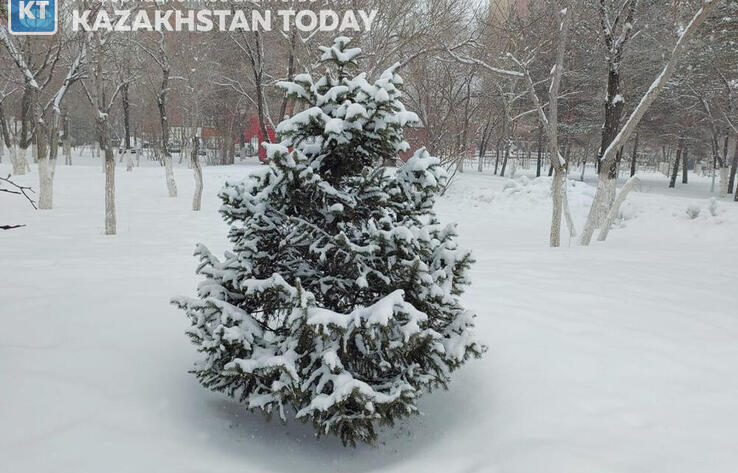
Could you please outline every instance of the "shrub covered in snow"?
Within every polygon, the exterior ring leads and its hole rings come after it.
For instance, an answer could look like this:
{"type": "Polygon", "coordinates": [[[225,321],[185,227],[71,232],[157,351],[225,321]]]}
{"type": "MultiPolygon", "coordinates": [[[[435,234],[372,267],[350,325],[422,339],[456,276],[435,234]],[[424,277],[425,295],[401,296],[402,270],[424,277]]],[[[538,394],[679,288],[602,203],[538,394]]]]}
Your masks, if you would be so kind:
{"type": "Polygon", "coordinates": [[[691,204],[687,207],[686,211],[688,218],[692,220],[698,218],[701,212],[701,207],[695,204],[691,204]]]}
{"type": "Polygon", "coordinates": [[[380,165],[408,147],[402,136],[402,127],[418,119],[399,102],[401,79],[394,65],[371,84],[364,74],[350,75],[360,50],[348,47],[348,38],[338,38],[321,56],[330,72],[316,81],[307,73],[279,86],[304,105],[303,111],[278,125],[280,143],[267,145],[269,164],[240,182],[227,183],[221,192],[223,218],[232,225],[228,237],[234,248],[221,261],[200,245],[196,252],[201,261],[198,271],[205,279],[198,288],[198,298],[176,298],[172,302],[184,309],[192,322],[188,334],[203,356],[193,371],[205,387],[233,396],[251,409],[312,422],[318,434],[334,433],[346,444],[374,441],[378,424],[391,424],[395,419],[418,412],[417,399],[426,390],[447,385],[452,371],[485,349],[472,338],[473,317],[458,300],[468,282],[466,271],[473,261],[469,252],[457,248],[455,225],[442,226],[432,210],[436,196],[448,179],[438,160],[421,149],[395,174],[380,165]]]}

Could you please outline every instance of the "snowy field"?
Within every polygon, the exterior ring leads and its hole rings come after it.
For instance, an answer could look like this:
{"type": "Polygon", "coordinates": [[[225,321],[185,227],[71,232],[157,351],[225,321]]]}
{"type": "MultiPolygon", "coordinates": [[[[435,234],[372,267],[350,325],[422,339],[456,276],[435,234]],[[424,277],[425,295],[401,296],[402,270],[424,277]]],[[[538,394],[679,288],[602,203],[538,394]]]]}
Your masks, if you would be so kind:
{"type": "MultiPolygon", "coordinates": [[[[478,313],[478,332],[490,348],[484,359],[471,362],[458,372],[448,391],[429,394],[419,403],[425,414],[384,431],[375,447],[343,448],[335,438],[314,439],[311,426],[265,421],[224,396],[204,390],[188,372],[198,354],[183,333],[188,324],[184,314],[167,303],[174,295],[193,295],[196,284],[194,246],[199,241],[220,252],[226,248],[226,227],[217,212],[216,192],[227,177],[244,176],[255,163],[205,168],[203,212],[190,212],[193,172],[180,165],[175,170],[180,197],[168,199],[162,167],[150,166],[117,172],[118,236],[103,236],[103,176],[99,162],[77,157],[75,167],[57,166],[53,211],[34,211],[21,199],[0,195],[0,224],[26,223],[28,227],[0,233],[0,472],[78,473],[291,472],[597,473],[610,472],[677,473],[738,472],[738,203],[718,201],[714,216],[709,210],[709,180],[690,175],[691,184],[670,191],[664,176],[649,173],[623,208],[624,218],[605,243],[548,249],[548,181],[507,180],[470,171],[458,179],[437,207],[443,221],[459,221],[461,243],[474,250],[477,261],[464,303],[478,313]],[[689,206],[702,209],[696,220],[686,217],[689,206]]],[[[569,190],[572,209],[580,230],[594,188],[577,182],[569,190]]],[[[36,170],[17,181],[38,187],[36,170]]],[[[7,159],[0,166],[0,175],[9,174],[7,159]]]]}

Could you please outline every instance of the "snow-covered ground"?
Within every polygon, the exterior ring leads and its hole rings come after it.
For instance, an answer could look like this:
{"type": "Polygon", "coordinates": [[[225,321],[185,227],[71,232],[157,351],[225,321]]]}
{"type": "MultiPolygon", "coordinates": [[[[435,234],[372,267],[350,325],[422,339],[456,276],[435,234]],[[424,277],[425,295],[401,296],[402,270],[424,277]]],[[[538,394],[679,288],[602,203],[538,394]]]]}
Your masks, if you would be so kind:
{"type": "MultiPolygon", "coordinates": [[[[201,240],[214,250],[226,249],[225,226],[217,212],[216,193],[224,179],[246,174],[256,163],[206,168],[203,212],[191,213],[192,171],[180,166],[175,171],[180,197],[168,199],[163,168],[147,166],[117,173],[118,236],[103,236],[103,175],[98,161],[78,157],[73,167],[58,166],[53,211],[34,211],[20,199],[0,194],[0,223],[26,223],[25,228],[0,233],[0,472],[60,473],[179,472],[454,472],[587,473],[598,472],[735,472],[738,462],[738,203],[718,201],[714,217],[709,210],[709,179],[691,176],[692,184],[668,191],[665,177],[649,173],[623,209],[624,219],[606,241],[584,249],[573,244],[558,250],[547,249],[549,210],[547,181],[508,180],[466,171],[437,207],[444,221],[459,221],[462,244],[473,249],[477,260],[465,303],[478,313],[478,330],[490,351],[458,372],[448,391],[429,394],[420,402],[425,414],[384,431],[375,447],[343,448],[335,438],[314,439],[310,426],[265,421],[224,396],[206,391],[187,372],[198,355],[183,333],[187,325],[184,314],[168,304],[170,296],[195,294],[193,246],[201,240]],[[695,220],[686,216],[689,206],[702,209],[695,220]]],[[[580,229],[594,188],[589,184],[574,183],[569,198],[580,229]]],[[[36,171],[17,180],[37,187],[36,171]]],[[[9,174],[7,159],[0,167],[1,175],[9,174]]]]}

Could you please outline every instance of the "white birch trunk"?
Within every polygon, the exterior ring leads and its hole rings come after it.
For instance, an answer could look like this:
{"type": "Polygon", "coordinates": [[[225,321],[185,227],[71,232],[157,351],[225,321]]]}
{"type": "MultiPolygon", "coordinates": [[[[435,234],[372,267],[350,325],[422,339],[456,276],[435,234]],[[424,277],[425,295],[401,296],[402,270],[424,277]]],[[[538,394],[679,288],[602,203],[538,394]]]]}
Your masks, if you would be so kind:
{"type": "MultiPolygon", "coordinates": [[[[47,152],[49,165],[49,175],[52,181],[55,176],[56,167],[57,163],[58,150],[58,146],[56,143],[52,145],[51,144],[47,145],[48,153],[47,152]],[[52,147],[56,147],[54,151],[52,153],[52,147]]],[[[52,184],[53,186],[53,181],[52,184]]]]}
{"type": "Polygon", "coordinates": [[[31,168],[30,163],[28,158],[29,150],[28,148],[24,149],[21,148],[19,151],[19,156],[20,164],[23,168],[22,174],[24,174],[28,172],[31,172],[31,168]]]}
{"type": "Polygon", "coordinates": [[[63,151],[65,159],[65,165],[72,165],[71,141],[66,135],[63,142],[63,151]]]}
{"type": "Polygon", "coordinates": [[[11,162],[13,175],[21,175],[25,174],[25,164],[21,161],[20,156],[20,150],[17,145],[13,144],[9,151],[9,158],[11,162]]]}
{"type": "Polygon", "coordinates": [[[599,179],[596,190],[594,199],[583,230],[581,244],[585,246],[590,243],[595,230],[603,226],[609,211],[615,199],[617,179],[599,179]]]}
{"type": "Polygon", "coordinates": [[[721,166],[719,174],[719,196],[723,196],[729,194],[729,188],[730,168],[726,166],[721,166]]]}
{"type": "Polygon", "coordinates": [[[563,204],[564,214],[569,232],[570,238],[574,238],[578,235],[572,217],[568,200],[568,194],[565,182],[563,193],[563,204]]]}
{"type": "Polygon", "coordinates": [[[633,175],[626,183],[613,203],[601,228],[598,237],[598,241],[605,241],[608,235],[609,231],[618,215],[621,206],[634,186],[640,183],[639,177],[633,175]]]}
{"type": "Polygon", "coordinates": [[[38,164],[39,180],[39,197],[38,208],[48,210],[52,209],[53,205],[53,178],[51,166],[48,154],[44,152],[43,156],[39,156],[38,164]]]}
{"type": "Polygon", "coordinates": [[[165,170],[168,193],[169,197],[177,197],[177,190],[176,183],[174,177],[172,162],[172,156],[165,152],[163,157],[165,170]]]}
{"type": "Polygon", "coordinates": [[[515,176],[518,168],[518,161],[517,159],[513,159],[510,166],[510,176],[509,176],[512,180],[515,176]]]}
{"type": "Polygon", "coordinates": [[[199,159],[199,147],[198,143],[195,143],[191,155],[191,163],[194,170],[195,188],[193,199],[193,211],[200,211],[201,207],[203,184],[202,171],[199,159]]]}
{"type": "Polygon", "coordinates": [[[116,220],[115,197],[115,158],[111,149],[105,149],[105,156],[103,160],[105,164],[105,235],[116,235],[116,220]]]}
{"type": "Polygon", "coordinates": [[[561,239],[561,225],[564,197],[564,187],[566,183],[566,178],[563,167],[555,165],[552,183],[552,205],[553,203],[550,237],[550,247],[559,247],[561,239]]]}
{"type": "Polygon", "coordinates": [[[126,157],[126,171],[128,172],[132,172],[134,167],[134,165],[133,154],[129,151],[131,150],[125,149],[124,153],[126,157]]]}

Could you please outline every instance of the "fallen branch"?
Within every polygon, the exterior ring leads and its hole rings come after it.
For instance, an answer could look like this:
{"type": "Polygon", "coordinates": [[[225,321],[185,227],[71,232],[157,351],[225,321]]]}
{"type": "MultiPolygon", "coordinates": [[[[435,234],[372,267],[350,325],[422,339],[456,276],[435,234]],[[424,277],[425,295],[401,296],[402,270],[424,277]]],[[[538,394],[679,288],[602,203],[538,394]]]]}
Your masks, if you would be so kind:
{"type": "MultiPolygon", "coordinates": [[[[12,188],[0,188],[0,192],[2,192],[24,196],[29,202],[34,209],[37,209],[35,202],[30,197],[27,192],[35,192],[29,187],[25,186],[21,186],[17,184],[10,180],[10,175],[6,178],[0,178],[0,184],[4,183],[9,184],[12,188]]],[[[23,227],[26,225],[21,224],[19,225],[0,225],[0,230],[10,230],[23,227]]]]}
{"type": "Polygon", "coordinates": [[[0,177],[0,183],[4,182],[10,185],[17,190],[6,189],[4,188],[0,188],[0,192],[4,192],[13,194],[22,195],[26,198],[34,209],[38,209],[37,208],[35,201],[28,195],[27,191],[34,193],[33,188],[25,186],[21,186],[17,184],[10,180],[10,175],[7,176],[9,177],[5,178],[0,177]]]}

